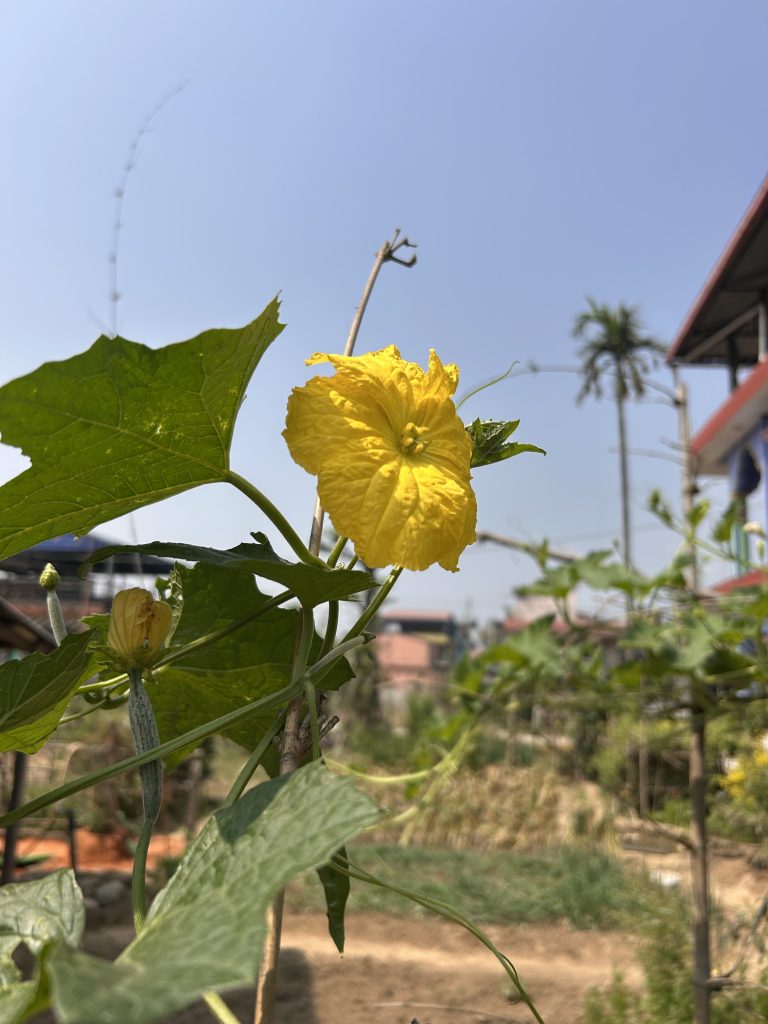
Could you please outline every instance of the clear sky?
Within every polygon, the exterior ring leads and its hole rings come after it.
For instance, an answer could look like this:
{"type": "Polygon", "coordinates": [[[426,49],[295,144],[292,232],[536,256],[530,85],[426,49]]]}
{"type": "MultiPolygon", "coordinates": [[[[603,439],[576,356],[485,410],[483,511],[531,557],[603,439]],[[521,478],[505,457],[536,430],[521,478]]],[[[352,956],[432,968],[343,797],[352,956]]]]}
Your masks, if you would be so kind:
{"type": "MultiPolygon", "coordinates": [[[[315,350],[340,350],[375,251],[398,225],[420,246],[417,268],[385,267],[365,321],[358,351],[397,343],[405,357],[425,363],[429,346],[461,367],[463,387],[492,377],[514,360],[573,364],[576,347],[569,330],[586,297],[639,304],[650,332],[669,342],[768,168],[768,96],[764,72],[768,19],[766,0],[487,0],[211,2],[6,2],[0,5],[0,331],[3,379],[86,349],[110,320],[109,265],[115,189],[137,128],[158,102],[184,82],[142,141],[126,194],[119,257],[119,333],[155,347],[212,327],[242,325],[281,290],[286,330],[258,369],[237,426],[232,465],[263,488],[307,533],[314,481],[290,461],[280,435],[289,388],[311,376],[302,361],[315,350]]],[[[553,374],[511,379],[465,406],[466,415],[523,419],[517,436],[549,450],[476,472],[480,529],[551,542],[575,552],[613,543],[620,523],[614,410],[609,401],[575,406],[576,376],[553,374]]],[[[514,587],[532,577],[526,558],[486,546],[468,549],[455,576],[436,568],[400,581],[399,606],[447,608],[483,619],[500,614],[514,587]]],[[[174,539],[229,546],[268,526],[242,496],[223,487],[198,490],[100,529],[115,538],[174,539]]],[[[679,478],[673,463],[638,455],[632,463],[637,563],[658,568],[676,545],[642,510],[648,491],[657,485],[676,499],[679,478]]],[[[662,404],[631,409],[632,446],[667,451],[659,439],[675,437],[675,413],[662,404]]],[[[726,395],[725,371],[690,371],[695,427],[726,395]]],[[[8,479],[26,464],[12,449],[1,449],[0,476],[8,479]]]]}

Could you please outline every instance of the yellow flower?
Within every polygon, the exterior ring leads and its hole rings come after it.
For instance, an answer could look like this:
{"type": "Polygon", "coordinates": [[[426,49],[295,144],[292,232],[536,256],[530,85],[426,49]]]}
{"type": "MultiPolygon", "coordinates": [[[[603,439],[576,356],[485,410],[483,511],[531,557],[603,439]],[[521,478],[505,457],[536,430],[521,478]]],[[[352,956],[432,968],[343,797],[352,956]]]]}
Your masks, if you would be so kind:
{"type": "Polygon", "coordinates": [[[139,587],[117,592],[113,600],[107,642],[108,647],[115,653],[126,668],[142,668],[152,663],[163,646],[171,625],[172,609],[167,603],[154,600],[149,592],[139,587]]]}
{"type": "Polygon", "coordinates": [[[332,377],[315,377],[302,387],[294,388],[289,400],[284,436],[293,459],[307,471],[318,476],[318,494],[337,531],[352,540],[360,557],[372,568],[394,564],[420,571],[435,563],[455,572],[460,553],[475,540],[476,502],[469,480],[472,445],[451,399],[459,380],[455,365],[443,365],[434,350],[430,351],[429,371],[425,373],[417,364],[404,361],[394,345],[382,350],[358,357],[316,354],[306,363],[331,362],[336,372],[332,377]]]}

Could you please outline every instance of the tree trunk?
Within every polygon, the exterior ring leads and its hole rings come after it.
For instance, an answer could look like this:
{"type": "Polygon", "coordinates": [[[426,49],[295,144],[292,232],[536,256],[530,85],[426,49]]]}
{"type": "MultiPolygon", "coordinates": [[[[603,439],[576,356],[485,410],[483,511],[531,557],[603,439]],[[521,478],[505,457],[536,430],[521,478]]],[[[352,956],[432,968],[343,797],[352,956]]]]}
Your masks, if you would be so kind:
{"type": "MultiPolygon", "coordinates": [[[[0,884],[12,883],[15,877],[16,851],[20,822],[14,822],[6,827],[5,832],[2,869],[0,884]]],[[[22,805],[27,772],[28,756],[21,752],[15,752],[14,757],[12,790],[7,810],[12,811],[22,805]]]]}
{"type": "Polygon", "coordinates": [[[692,814],[691,849],[692,899],[693,905],[693,961],[694,1009],[693,1024],[710,1024],[710,993],[708,985],[711,973],[709,921],[708,858],[707,844],[706,801],[707,784],[705,758],[706,742],[706,719],[698,701],[694,699],[692,713],[689,778],[692,814]]]}
{"type": "MultiPolygon", "coordinates": [[[[632,563],[631,527],[630,518],[630,490],[625,409],[625,401],[620,389],[620,375],[617,368],[616,398],[620,467],[620,483],[622,526],[622,554],[625,567],[630,570],[632,563]]],[[[638,807],[640,815],[644,818],[649,815],[649,754],[646,734],[644,706],[645,698],[645,683],[640,686],[640,701],[638,747],[638,807]]],[[[626,600],[626,612],[628,622],[633,609],[632,595],[628,594],[626,600]]]]}
{"type": "Polygon", "coordinates": [[[620,392],[617,384],[616,400],[617,412],[620,468],[622,526],[622,553],[624,565],[630,569],[632,562],[630,519],[630,492],[626,426],[625,417],[625,401],[620,392]]]}

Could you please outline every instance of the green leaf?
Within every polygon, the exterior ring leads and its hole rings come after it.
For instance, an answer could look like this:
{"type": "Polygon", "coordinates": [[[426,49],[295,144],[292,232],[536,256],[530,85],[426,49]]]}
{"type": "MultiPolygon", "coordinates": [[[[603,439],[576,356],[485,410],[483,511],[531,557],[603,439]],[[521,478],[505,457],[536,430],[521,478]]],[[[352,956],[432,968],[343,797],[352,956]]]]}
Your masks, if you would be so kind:
{"type": "Polygon", "coordinates": [[[377,586],[368,573],[352,570],[326,568],[287,561],[278,556],[262,534],[253,534],[258,543],[243,543],[231,549],[224,550],[173,542],[156,542],[140,545],[114,545],[96,550],[78,570],[81,575],[90,564],[103,561],[117,553],[132,552],[193,562],[202,562],[242,570],[272,580],[291,590],[305,607],[312,607],[330,600],[346,598],[358,592],[377,586]]]}
{"type": "Polygon", "coordinates": [[[4,987],[0,987],[0,1020],[6,1024],[19,1024],[27,1019],[27,1014],[36,998],[38,991],[38,981],[27,981],[25,982],[17,982],[4,987]]]}
{"type": "Polygon", "coordinates": [[[713,526],[711,536],[713,541],[717,543],[724,544],[730,543],[733,528],[739,524],[740,504],[736,500],[730,502],[720,517],[713,526]]]}
{"type": "Polygon", "coordinates": [[[121,338],[100,337],[87,352],[61,362],[48,363],[0,388],[0,427],[4,443],[19,447],[31,460],[33,466],[0,488],[0,559],[41,541],[68,532],[82,534],[99,524],[198,485],[225,480],[229,465],[229,449],[235,420],[248,382],[265,350],[283,328],[278,322],[278,301],[274,299],[259,317],[245,328],[209,330],[190,340],[155,350],[121,338]]]}
{"type": "Polygon", "coordinates": [[[506,646],[522,657],[529,669],[535,672],[559,676],[563,670],[561,651],[561,645],[553,631],[554,615],[541,617],[507,639],[506,646]]]}
{"type": "Polygon", "coordinates": [[[516,431],[520,421],[483,421],[477,419],[465,427],[473,443],[471,467],[475,468],[496,463],[525,452],[533,452],[547,454],[544,450],[534,445],[512,442],[506,443],[508,438],[516,431]]]}
{"type": "MultiPolygon", "coordinates": [[[[340,954],[344,952],[345,938],[345,927],[344,918],[346,905],[350,891],[350,879],[347,873],[340,871],[329,862],[316,870],[324,890],[327,912],[329,933],[340,954]]],[[[346,848],[342,846],[337,852],[335,856],[345,863],[347,862],[346,848]]]]}
{"type": "Polygon", "coordinates": [[[36,653],[19,660],[12,660],[0,664],[0,751],[18,750],[32,754],[41,747],[58,724],[78,685],[95,672],[95,665],[88,650],[90,632],[68,635],[60,647],[47,654],[36,653]]]}
{"type": "Polygon", "coordinates": [[[0,888],[0,1021],[12,1024],[25,1019],[27,1011],[36,1000],[40,987],[38,976],[32,981],[21,982],[21,975],[12,958],[13,951],[23,942],[33,955],[39,955],[50,943],[61,942],[77,947],[81,939],[84,926],[84,913],[82,896],[72,871],[62,870],[35,881],[5,885],[0,888]]]}
{"type": "Polygon", "coordinates": [[[189,1004],[207,990],[222,990],[254,984],[264,939],[266,909],[275,895],[290,879],[327,861],[339,845],[376,820],[378,813],[371,799],[357,791],[349,779],[334,776],[318,761],[294,772],[256,787],[230,807],[216,812],[197,838],[171,880],[151,908],[144,930],[113,963],[59,946],[48,962],[57,1017],[65,1024],[147,1024],[189,1004]]]}
{"type": "MultiPolygon", "coordinates": [[[[296,610],[272,609],[217,642],[189,652],[176,661],[155,671],[156,685],[148,684],[147,690],[154,708],[161,740],[172,739],[204,723],[287,686],[290,681],[295,649],[298,614],[296,610]]],[[[258,590],[251,573],[201,562],[193,568],[177,565],[174,575],[183,595],[181,617],[172,638],[174,646],[182,646],[229,625],[258,610],[269,599],[258,590]]],[[[252,749],[274,721],[275,709],[251,717],[225,731],[224,735],[252,749]]],[[[323,680],[323,689],[336,689],[353,674],[343,658],[323,680]]],[[[313,642],[312,657],[319,653],[321,641],[318,635],[313,642]]],[[[181,752],[174,756],[173,763],[178,763],[185,754],[181,752]]]]}

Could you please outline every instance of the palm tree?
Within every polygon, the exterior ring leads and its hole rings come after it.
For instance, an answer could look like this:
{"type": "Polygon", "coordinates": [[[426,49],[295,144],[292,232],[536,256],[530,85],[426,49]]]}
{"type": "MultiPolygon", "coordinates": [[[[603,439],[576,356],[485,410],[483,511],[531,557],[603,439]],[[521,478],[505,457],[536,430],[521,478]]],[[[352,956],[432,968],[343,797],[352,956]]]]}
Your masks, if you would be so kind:
{"type": "Polygon", "coordinates": [[[665,346],[652,337],[644,335],[639,309],[621,304],[614,308],[599,303],[587,297],[588,308],[576,316],[572,332],[574,337],[584,341],[578,352],[582,360],[583,383],[577,398],[578,403],[591,394],[600,399],[603,393],[603,380],[606,375],[612,378],[613,395],[617,409],[621,489],[623,562],[629,568],[631,564],[630,495],[625,402],[643,395],[645,391],[645,380],[657,355],[665,351],[665,346]]]}

